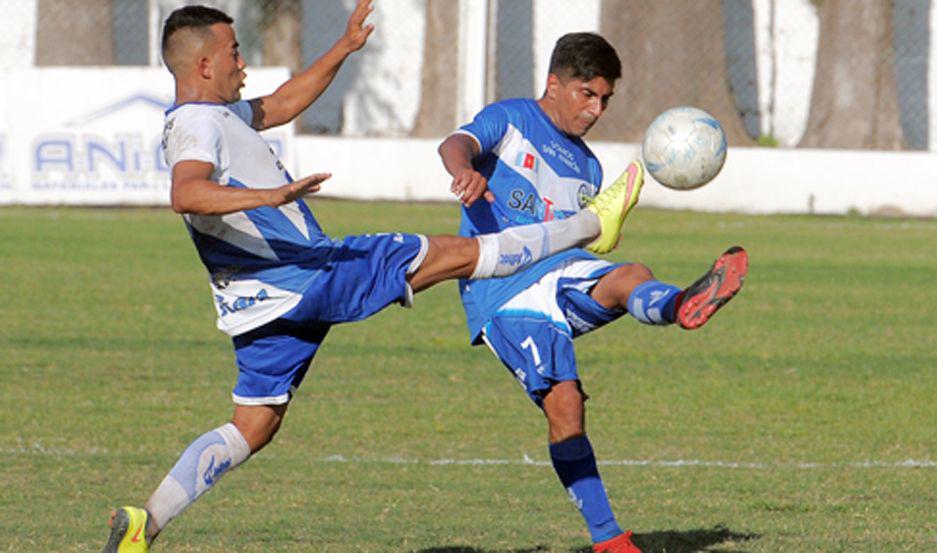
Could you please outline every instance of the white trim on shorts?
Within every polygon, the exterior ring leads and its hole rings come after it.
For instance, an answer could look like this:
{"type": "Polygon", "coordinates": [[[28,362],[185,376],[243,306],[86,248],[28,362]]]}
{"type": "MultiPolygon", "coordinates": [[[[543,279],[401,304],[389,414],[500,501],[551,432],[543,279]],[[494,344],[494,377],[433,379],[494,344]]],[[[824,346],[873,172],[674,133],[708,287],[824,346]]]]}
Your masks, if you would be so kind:
{"type": "MultiPolygon", "coordinates": [[[[428,253],[429,245],[429,239],[424,235],[420,234],[416,234],[421,243],[420,250],[411,262],[406,272],[407,277],[413,275],[419,269],[428,253]]],[[[405,308],[411,308],[414,301],[414,292],[409,282],[405,280],[405,293],[400,303],[405,308]]]]}
{"type": "Polygon", "coordinates": [[[288,393],[275,396],[261,397],[245,397],[232,393],[232,401],[237,405],[251,406],[272,405],[282,405],[288,403],[297,390],[296,386],[291,386],[288,393]]]}

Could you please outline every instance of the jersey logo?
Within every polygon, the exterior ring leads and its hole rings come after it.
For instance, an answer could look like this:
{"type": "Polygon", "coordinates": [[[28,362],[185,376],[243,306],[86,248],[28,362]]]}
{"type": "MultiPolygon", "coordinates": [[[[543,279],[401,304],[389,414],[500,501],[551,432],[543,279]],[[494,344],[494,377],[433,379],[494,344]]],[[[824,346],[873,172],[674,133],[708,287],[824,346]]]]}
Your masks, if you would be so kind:
{"type": "Polygon", "coordinates": [[[536,172],[539,166],[539,160],[532,154],[524,152],[519,152],[515,164],[526,169],[536,172]]]}
{"type": "Polygon", "coordinates": [[[577,201],[581,209],[586,207],[592,200],[594,196],[593,188],[584,183],[579,186],[577,193],[577,201]]]}
{"type": "Polygon", "coordinates": [[[239,296],[232,302],[227,301],[223,295],[216,294],[215,297],[217,308],[220,318],[249,308],[257,304],[263,302],[269,299],[269,294],[266,289],[262,289],[254,296],[239,296]]]}
{"type": "Polygon", "coordinates": [[[554,219],[554,213],[552,207],[554,202],[550,198],[543,196],[544,208],[544,214],[543,221],[550,221],[554,219]]]}
{"type": "Polygon", "coordinates": [[[536,221],[550,221],[555,218],[554,201],[548,197],[538,199],[536,194],[527,192],[521,189],[514,189],[510,191],[507,206],[511,209],[522,212],[529,216],[536,221]]]}

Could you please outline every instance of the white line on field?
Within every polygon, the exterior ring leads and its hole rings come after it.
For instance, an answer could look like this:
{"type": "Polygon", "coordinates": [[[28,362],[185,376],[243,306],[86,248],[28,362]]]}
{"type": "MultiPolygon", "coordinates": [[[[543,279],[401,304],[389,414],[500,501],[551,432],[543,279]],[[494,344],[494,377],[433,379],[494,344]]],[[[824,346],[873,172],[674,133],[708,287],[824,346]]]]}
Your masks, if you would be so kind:
{"type": "MultiPolygon", "coordinates": [[[[734,462],[722,461],[709,461],[689,459],[669,460],[632,460],[627,459],[598,461],[599,466],[675,467],[696,467],[740,469],[803,469],[847,467],[852,468],[937,468],[937,461],[912,459],[891,462],[875,461],[819,463],[813,462],[785,463],[734,462]]],[[[525,454],[522,459],[454,459],[448,458],[428,460],[412,459],[397,457],[376,458],[356,457],[346,457],[342,455],[334,455],[317,459],[323,463],[378,464],[399,464],[418,465],[422,464],[435,466],[446,465],[464,466],[469,465],[502,465],[551,466],[551,461],[537,460],[525,454]]]]}
{"type": "MultiPolygon", "coordinates": [[[[658,460],[624,459],[598,461],[599,466],[652,467],[679,468],[692,467],[738,469],[812,469],[835,468],[937,468],[937,461],[926,459],[917,460],[889,461],[830,462],[826,463],[810,462],[774,463],[751,462],[710,461],[692,459],[658,460]]],[[[327,463],[447,466],[482,466],[491,465],[514,466],[552,466],[550,461],[534,459],[525,453],[521,459],[498,459],[474,458],[464,459],[444,458],[427,460],[394,456],[388,457],[363,457],[357,456],[347,457],[339,454],[318,458],[316,462],[327,463]]],[[[0,447],[0,454],[66,457],[109,455],[109,450],[105,448],[96,448],[78,449],[46,446],[39,441],[29,444],[18,440],[15,447],[0,447]]],[[[278,455],[273,452],[265,452],[262,457],[272,459],[278,455]]]]}

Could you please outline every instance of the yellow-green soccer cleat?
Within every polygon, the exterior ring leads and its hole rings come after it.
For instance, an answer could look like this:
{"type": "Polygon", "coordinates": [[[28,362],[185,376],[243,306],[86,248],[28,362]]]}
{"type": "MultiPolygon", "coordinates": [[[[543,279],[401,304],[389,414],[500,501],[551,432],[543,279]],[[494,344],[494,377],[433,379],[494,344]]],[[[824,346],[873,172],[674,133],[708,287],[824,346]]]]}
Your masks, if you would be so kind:
{"type": "Polygon", "coordinates": [[[644,179],[644,169],[641,163],[636,160],[629,164],[625,171],[607,188],[597,195],[586,208],[598,216],[601,226],[601,235],[594,241],[585,248],[593,253],[602,254],[610,252],[615,248],[619,240],[622,226],[628,214],[638,202],[644,179]]]}
{"type": "Polygon", "coordinates": [[[149,517],[149,513],[144,509],[135,507],[125,506],[116,510],[109,521],[111,532],[107,543],[101,553],[146,553],[150,550],[146,534],[146,528],[149,517]]]}

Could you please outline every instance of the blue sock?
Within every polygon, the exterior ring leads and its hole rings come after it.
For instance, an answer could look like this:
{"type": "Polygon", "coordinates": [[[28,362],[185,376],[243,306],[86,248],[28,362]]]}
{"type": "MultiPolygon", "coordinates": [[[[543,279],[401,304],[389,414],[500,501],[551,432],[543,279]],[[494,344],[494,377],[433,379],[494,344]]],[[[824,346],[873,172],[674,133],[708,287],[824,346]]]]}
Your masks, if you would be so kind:
{"type": "Polygon", "coordinates": [[[654,325],[667,325],[673,323],[675,319],[675,301],[681,289],[669,284],[654,280],[650,280],[641,284],[634,289],[627,300],[627,310],[634,318],[643,323],[654,325]]]}
{"type": "Polygon", "coordinates": [[[591,444],[585,435],[548,446],[554,468],[571,499],[580,511],[587,525],[593,541],[596,543],[610,539],[622,533],[609,504],[607,495],[598,472],[595,458],[591,444]]]}

